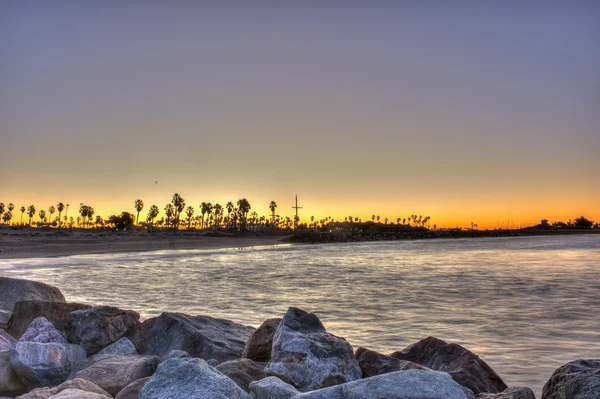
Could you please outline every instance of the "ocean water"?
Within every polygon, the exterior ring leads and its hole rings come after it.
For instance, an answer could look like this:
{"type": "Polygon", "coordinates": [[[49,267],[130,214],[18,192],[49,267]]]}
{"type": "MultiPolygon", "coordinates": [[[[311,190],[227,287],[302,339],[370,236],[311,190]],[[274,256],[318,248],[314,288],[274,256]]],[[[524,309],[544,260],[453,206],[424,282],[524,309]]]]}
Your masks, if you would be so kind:
{"type": "Polygon", "coordinates": [[[209,315],[257,326],[266,318],[283,315],[289,305],[317,313],[330,332],[346,338],[355,348],[362,346],[386,353],[401,349],[429,335],[463,345],[477,354],[499,373],[509,386],[529,386],[540,396],[542,386],[558,366],[578,358],[600,358],[600,235],[405,241],[319,245],[292,245],[199,251],[171,251],[77,256],[42,259],[0,260],[0,275],[41,281],[59,287],[70,301],[112,305],[138,311],[145,318],[167,311],[209,315]]]}

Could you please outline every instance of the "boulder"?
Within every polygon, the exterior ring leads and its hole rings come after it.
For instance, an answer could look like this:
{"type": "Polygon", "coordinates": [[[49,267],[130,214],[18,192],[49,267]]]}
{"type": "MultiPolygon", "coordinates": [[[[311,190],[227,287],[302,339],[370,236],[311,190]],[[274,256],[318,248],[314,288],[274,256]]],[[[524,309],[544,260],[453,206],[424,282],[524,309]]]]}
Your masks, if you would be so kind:
{"type": "Polygon", "coordinates": [[[142,322],[136,327],[129,330],[125,336],[132,341],[136,348],[138,352],[141,351],[145,344],[148,334],[153,327],[158,317],[152,317],[147,319],[142,322]]]}
{"type": "Polygon", "coordinates": [[[126,334],[130,329],[137,328],[139,324],[139,314],[133,311],[120,309],[108,306],[100,306],[87,309],[74,311],[69,314],[68,319],[68,323],[67,336],[70,342],[81,344],[86,350],[88,354],[93,354],[116,341],[126,334]]]}
{"type": "Polygon", "coordinates": [[[362,371],[363,378],[366,378],[395,371],[407,370],[414,369],[427,370],[427,368],[412,362],[398,359],[393,357],[384,355],[380,353],[364,348],[360,347],[355,351],[355,356],[362,371]]]}
{"type": "Polygon", "coordinates": [[[159,363],[159,357],[132,355],[127,356],[113,355],[104,355],[98,354],[87,359],[71,372],[69,379],[81,378],[91,381],[103,389],[111,395],[115,396],[128,385],[135,381],[152,375],[156,369],[159,363]]]}
{"type": "Polygon", "coordinates": [[[278,378],[273,376],[270,376],[258,381],[250,382],[249,389],[254,399],[290,399],[299,393],[293,386],[284,382],[278,378]]]}
{"type": "Polygon", "coordinates": [[[99,352],[99,354],[127,355],[134,355],[138,353],[134,345],[128,338],[123,337],[118,340],[112,344],[106,347],[99,352]]]}
{"type": "Polygon", "coordinates": [[[246,342],[254,330],[254,328],[241,325],[228,320],[214,318],[206,316],[192,316],[176,313],[162,313],[155,322],[153,327],[149,333],[141,353],[163,357],[172,350],[176,349],[186,351],[193,357],[205,359],[216,359],[219,363],[241,357],[246,342]]]}
{"type": "Polygon", "coordinates": [[[115,399],[139,399],[139,393],[142,388],[151,377],[147,377],[135,381],[128,385],[124,388],[116,395],[115,399]]]}
{"type": "Polygon", "coordinates": [[[401,351],[395,352],[389,355],[398,359],[410,361],[434,370],[444,371],[450,374],[454,380],[461,385],[470,388],[475,394],[482,393],[498,393],[504,391],[507,387],[506,385],[494,370],[476,355],[467,349],[457,344],[451,343],[432,337],[428,337],[408,347],[401,351]]]}
{"type": "Polygon", "coordinates": [[[21,341],[16,343],[10,351],[10,363],[12,368],[16,372],[24,386],[28,389],[47,386],[50,387],[57,386],[66,380],[70,372],[80,363],[86,359],[86,354],[84,349],[79,345],[59,343],[54,342],[48,343],[42,343],[21,341]]]}
{"type": "Polygon", "coordinates": [[[4,277],[0,277],[0,291],[2,294],[0,297],[0,308],[11,313],[16,302],[28,300],[38,300],[52,302],[66,302],[64,297],[58,288],[40,282],[4,277]]]}
{"type": "Polygon", "coordinates": [[[568,363],[556,369],[550,378],[543,387],[542,395],[542,399],[600,399],[600,359],[580,359],[568,363]]]}
{"type": "Polygon", "coordinates": [[[239,386],[247,392],[249,389],[249,385],[251,382],[260,380],[266,377],[265,376],[264,369],[267,363],[257,363],[250,359],[236,359],[219,364],[216,369],[234,381],[239,386]]]}
{"type": "Polygon", "coordinates": [[[155,373],[140,391],[140,399],[161,399],[166,398],[189,399],[249,399],[249,395],[234,382],[209,365],[204,360],[197,358],[188,359],[169,359],[160,364],[155,373]]]}
{"type": "Polygon", "coordinates": [[[16,341],[15,339],[6,332],[4,330],[0,330],[0,350],[7,350],[11,348],[12,346],[16,341]]]}
{"type": "Polygon", "coordinates": [[[55,387],[47,388],[47,387],[35,389],[24,395],[19,397],[19,399],[46,399],[50,398],[54,399],[59,398],[95,398],[112,398],[108,393],[93,383],[83,379],[73,379],[65,382],[55,387]]]}
{"type": "Polygon", "coordinates": [[[20,301],[15,304],[10,321],[9,321],[7,330],[13,337],[18,338],[22,336],[33,320],[39,317],[45,317],[55,328],[66,336],[68,324],[68,316],[70,312],[78,310],[90,308],[91,306],[79,303],[59,302],[33,301],[20,301]]]}
{"type": "Polygon", "coordinates": [[[271,358],[271,354],[273,339],[273,337],[282,319],[280,318],[272,318],[263,322],[259,328],[255,330],[246,343],[242,356],[258,362],[268,362],[271,358]]]}
{"type": "Polygon", "coordinates": [[[265,374],[275,376],[303,391],[319,389],[360,379],[362,374],[351,345],[344,339],[328,333],[323,325],[316,315],[291,307],[285,315],[276,332],[273,340],[272,357],[265,370],[265,374]]]}
{"type": "Polygon", "coordinates": [[[297,395],[293,399],[354,399],[358,398],[379,399],[465,399],[466,395],[458,384],[447,373],[443,372],[420,370],[407,370],[388,373],[323,389],[297,395]]]}
{"type": "Polygon", "coordinates": [[[476,397],[472,390],[466,387],[462,386],[460,386],[464,393],[465,393],[466,397],[466,399],[476,399],[476,397]]]}
{"type": "Polygon", "coordinates": [[[66,337],[59,331],[44,317],[38,317],[32,321],[25,333],[20,337],[19,341],[25,341],[43,343],[55,342],[60,343],[68,343],[66,337]]]}
{"type": "Polygon", "coordinates": [[[8,328],[8,324],[11,316],[11,312],[1,309],[0,310],[0,330],[5,330],[8,328]]]}
{"type": "Polygon", "coordinates": [[[22,384],[18,376],[12,368],[10,364],[10,354],[9,350],[0,350],[0,396],[16,396],[26,391],[22,384]]]}
{"type": "Polygon", "coordinates": [[[530,388],[522,387],[511,387],[500,393],[484,393],[476,395],[476,399],[535,399],[535,396],[533,392],[530,388]]]}

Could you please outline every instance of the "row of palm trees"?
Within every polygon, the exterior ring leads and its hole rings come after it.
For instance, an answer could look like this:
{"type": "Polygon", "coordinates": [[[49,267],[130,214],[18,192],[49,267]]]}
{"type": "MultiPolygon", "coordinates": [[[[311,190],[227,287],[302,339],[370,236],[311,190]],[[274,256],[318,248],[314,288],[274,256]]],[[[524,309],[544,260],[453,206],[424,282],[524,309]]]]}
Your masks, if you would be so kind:
{"type": "MultiPolygon", "coordinates": [[[[282,217],[276,214],[277,205],[276,201],[271,201],[268,206],[271,214],[266,216],[253,211],[250,202],[245,198],[239,199],[235,204],[229,200],[224,206],[218,203],[201,202],[197,209],[191,205],[186,206],[186,201],[180,194],[175,193],[170,202],[163,207],[163,217],[157,219],[161,212],[160,208],[154,204],[149,207],[145,220],[140,223],[140,213],[146,208],[143,199],[135,199],[134,204],[136,225],[141,225],[173,228],[177,229],[181,227],[205,229],[210,228],[226,228],[230,230],[253,230],[256,226],[286,229],[304,228],[323,229],[333,223],[342,223],[329,216],[316,220],[314,216],[310,216],[310,223],[306,222],[301,224],[299,217],[282,217]]],[[[93,207],[80,202],[78,217],[68,216],[69,204],[59,203],[55,206],[50,206],[47,211],[43,209],[38,212],[39,219],[36,226],[73,227],[100,227],[111,225],[115,215],[105,219],[98,215],[94,220],[95,211],[93,207]],[[64,210],[65,216],[61,217],[64,210]]],[[[396,218],[396,224],[420,227],[429,227],[430,216],[411,215],[407,218],[396,218]]],[[[13,217],[14,204],[10,203],[6,206],[0,202],[0,218],[9,225],[13,217]]],[[[30,227],[36,215],[36,209],[34,205],[20,207],[21,215],[20,224],[23,224],[23,217],[25,213],[28,217],[30,227]]],[[[395,224],[386,217],[382,220],[379,215],[373,214],[370,220],[374,223],[395,224]]],[[[362,223],[362,219],[351,215],[344,218],[343,223],[362,223]]]]}

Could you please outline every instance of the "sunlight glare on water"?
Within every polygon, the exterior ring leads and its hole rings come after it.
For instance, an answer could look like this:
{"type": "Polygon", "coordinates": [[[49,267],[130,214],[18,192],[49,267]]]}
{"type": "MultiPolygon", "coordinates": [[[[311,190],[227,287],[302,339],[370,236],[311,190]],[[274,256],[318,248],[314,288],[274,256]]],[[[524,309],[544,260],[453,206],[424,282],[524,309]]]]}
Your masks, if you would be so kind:
{"type": "Polygon", "coordinates": [[[600,235],[579,236],[406,241],[250,248],[239,250],[175,251],[78,256],[43,259],[0,260],[0,275],[37,280],[59,287],[69,301],[111,305],[138,311],[144,319],[169,310],[195,315],[203,314],[257,326],[267,318],[283,315],[289,305],[317,313],[329,331],[346,338],[354,347],[363,346],[386,353],[401,349],[429,335],[464,345],[476,353],[496,370],[509,386],[530,386],[539,398],[542,386],[557,367],[576,358],[600,358],[600,235]]]}

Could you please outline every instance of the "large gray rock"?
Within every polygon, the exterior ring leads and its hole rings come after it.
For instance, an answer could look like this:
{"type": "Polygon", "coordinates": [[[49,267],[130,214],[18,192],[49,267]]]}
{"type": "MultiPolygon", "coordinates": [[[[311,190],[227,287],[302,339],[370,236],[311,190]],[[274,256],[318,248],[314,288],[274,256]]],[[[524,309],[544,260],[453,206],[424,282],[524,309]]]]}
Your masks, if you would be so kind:
{"type": "Polygon", "coordinates": [[[112,344],[106,347],[99,352],[99,354],[127,355],[134,355],[138,353],[133,343],[126,337],[123,337],[118,340],[112,344]]]}
{"type": "Polygon", "coordinates": [[[17,374],[15,373],[10,364],[10,355],[9,350],[0,350],[0,396],[15,396],[25,392],[25,389],[22,384],[17,374]]]}
{"type": "Polygon", "coordinates": [[[219,364],[216,369],[234,381],[239,386],[247,392],[249,389],[249,385],[251,382],[260,380],[265,378],[264,370],[266,363],[262,363],[254,362],[252,359],[236,359],[219,364]]]}
{"type": "Polygon", "coordinates": [[[446,342],[442,340],[432,337],[428,337],[400,351],[392,353],[390,356],[403,360],[410,361],[434,370],[443,371],[449,373],[455,381],[461,385],[470,388],[475,394],[482,393],[498,393],[504,391],[507,387],[506,385],[495,371],[475,354],[460,345],[446,342]]]}
{"type": "Polygon", "coordinates": [[[106,398],[112,398],[112,396],[93,383],[83,379],[73,379],[65,382],[55,387],[49,388],[47,387],[35,389],[24,395],[19,397],[19,399],[36,399],[77,398],[87,399],[106,398]]]}
{"type": "Polygon", "coordinates": [[[3,330],[0,330],[0,350],[7,350],[11,348],[12,346],[16,341],[15,339],[3,330]]]}
{"type": "Polygon", "coordinates": [[[139,328],[139,314],[133,311],[120,309],[108,306],[100,306],[87,309],[74,311],[69,314],[67,336],[69,340],[74,343],[81,344],[86,350],[88,354],[93,354],[116,341],[126,334],[130,329],[139,328]]]}
{"type": "Polygon", "coordinates": [[[419,370],[408,370],[388,373],[323,389],[297,395],[294,399],[375,399],[465,399],[466,395],[458,384],[446,373],[442,372],[419,370]]]}
{"type": "Polygon", "coordinates": [[[70,372],[80,363],[86,359],[86,354],[84,349],[79,345],[59,343],[40,343],[23,341],[16,343],[10,351],[10,364],[14,371],[18,374],[19,378],[26,388],[29,389],[46,386],[51,387],[59,385],[66,380],[70,372]]]}
{"type": "Polygon", "coordinates": [[[362,371],[363,378],[366,378],[395,371],[407,370],[414,369],[427,370],[427,368],[412,362],[398,359],[393,357],[384,355],[375,351],[360,347],[356,351],[355,356],[362,371]]]}
{"type": "Polygon", "coordinates": [[[259,328],[255,330],[246,343],[243,353],[243,357],[260,362],[268,362],[271,358],[273,338],[278,327],[281,322],[282,318],[272,318],[263,322],[259,328]]]}
{"type": "Polygon", "coordinates": [[[131,340],[134,344],[139,353],[144,346],[147,339],[149,333],[153,327],[158,317],[153,317],[146,319],[137,326],[127,332],[126,337],[131,340]]]}
{"type": "Polygon", "coordinates": [[[81,378],[91,381],[112,395],[115,396],[128,385],[135,381],[152,375],[156,369],[160,361],[158,357],[152,356],[145,356],[131,355],[127,356],[111,355],[101,355],[99,354],[87,359],[71,372],[69,379],[81,378]]]}
{"type": "Polygon", "coordinates": [[[139,399],[139,395],[140,391],[150,378],[151,377],[147,377],[135,381],[128,385],[124,388],[116,395],[115,399],[139,399]]]}
{"type": "Polygon", "coordinates": [[[511,387],[502,392],[493,394],[491,393],[484,393],[476,395],[476,399],[535,399],[535,396],[533,392],[530,388],[522,387],[511,387]]]}
{"type": "Polygon", "coordinates": [[[160,364],[156,372],[143,387],[140,392],[140,399],[161,399],[166,398],[189,399],[249,399],[249,395],[234,382],[209,365],[203,359],[193,358],[191,359],[170,359],[160,364]]]}
{"type": "Polygon", "coordinates": [[[273,340],[272,357],[265,370],[266,375],[273,375],[293,385],[303,392],[327,387],[360,379],[362,374],[351,345],[344,339],[328,333],[323,325],[316,315],[291,307],[285,315],[277,330],[273,340]]]}
{"type": "Polygon", "coordinates": [[[192,316],[176,313],[162,313],[155,322],[148,335],[141,353],[163,357],[172,350],[176,349],[188,352],[191,356],[207,360],[216,359],[219,363],[241,357],[246,342],[254,330],[254,328],[241,325],[228,320],[214,318],[206,316],[192,316]]]}
{"type": "Polygon", "coordinates": [[[291,385],[286,383],[274,376],[271,376],[260,380],[250,383],[249,388],[252,399],[289,399],[300,393],[291,385]]]}
{"type": "Polygon", "coordinates": [[[600,359],[580,359],[568,363],[558,368],[546,383],[543,388],[542,399],[600,399],[600,359]]]}
{"type": "Polygon", "coordinates": [[[28,300],[38,300],[52,302],[65,302],[65,298],[58,288],[40,282],[4,277],[0,277],[0,291],[2,294],[0,297],[0,308],[11,313],[16,302],[28,300]]]}
{"type": "Polygon", "coordinates": [[[55,342],[60,343],[68,343],[66,337],[59,331],[44,317],[38,317],[32,321],[25,333],[20,337],[19,341],[25,341],[43,343],[55,342]]]}
{"type": "Polygon", "coordinates": [[[45,317],[57,330],[66,335],[68,324],[68,316],[70,312],[78,310],[90,308],[91,306],[79,303],[61,302],[31,301],[20,301],[15,304],[10,321],[9,321],[7,330],[13,337],[18,338],[22,336],[33,320],[39,317],[45,317]]]}

